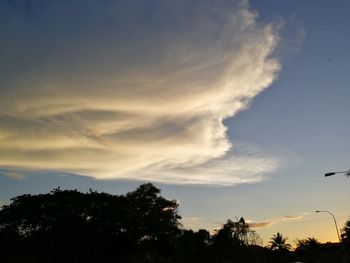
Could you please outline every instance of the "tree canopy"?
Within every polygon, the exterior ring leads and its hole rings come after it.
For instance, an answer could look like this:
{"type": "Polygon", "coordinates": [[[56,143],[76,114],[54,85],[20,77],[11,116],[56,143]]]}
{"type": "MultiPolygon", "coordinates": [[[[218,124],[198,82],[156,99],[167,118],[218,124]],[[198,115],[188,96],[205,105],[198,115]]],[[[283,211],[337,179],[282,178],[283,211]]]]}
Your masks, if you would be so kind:
{"type": "Polygon", "coordinates": [[[168,200],[160,196],[160,190],[151,184],[143,184],[134,191],[124,195],[114,195],[92,191],[86,193],[82,193],[76,190],[62,190],[58,188],[46,194],[18,196],[12,199],[10,204],[4,206],[0,212],[0,245],[6,249],[7,257],[12,257],[11,253],[25,256],[26,262],[30,262],[29,258],[35,258],[40,255],[40,262],[51,262],[66,261],[80,255],[78,261],[116,257],[122,259],[145,253],[153,253],[153,250],[164,251],[160,247],[167,247],[167,243],[172,242],[173,238],[180,234],[179,226],[178,203],[174,200],[168,200]]]}
{"type": "Polygon", "coordinates": [[[350,221],[347,221],[342,232],[342,244],[333,243],[327,244],[321,244],[314,238],[299,240],[295,251],[291,251],[291,245],[287,243],[287,238],[278,232],[271,239],[269,247],[263,247],[257,234],[243,218],[234,220],[228,219],[221,227],[212,234],[208,230],[202,229],[195,231],[188,229],[184,229],[180,223],[181,218],[178,212],[178,202],[174,200],[168,200],[160,195],[160,190],[150,183],[140,185],[137,189],[124,195],[120,195],[97,192],[91,190],[85,193],[74,190],[53,189],[50,193],[33,195],[25,194],[12,198],[10,203],[2,207],[0,211],[0,262],[9,263],[25,263],[88,262],[152,263],[219,263],[232,262],[271,263],[294,262],[299,261],[312,263],[339,262],[350,262],[349,244],[350,232],[350,221]]]}

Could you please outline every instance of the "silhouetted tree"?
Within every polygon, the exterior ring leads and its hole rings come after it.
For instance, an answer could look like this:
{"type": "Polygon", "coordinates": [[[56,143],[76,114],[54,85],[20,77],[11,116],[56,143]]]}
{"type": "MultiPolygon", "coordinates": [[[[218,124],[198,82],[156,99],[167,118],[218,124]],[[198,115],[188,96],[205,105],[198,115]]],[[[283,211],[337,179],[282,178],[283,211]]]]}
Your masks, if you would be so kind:
{"type": "Polygon", "coordinates": [[[350,220],[349,220],[345,222],[345,225],[341,232],[341,237],[343,244],[350,248],[350,220]]]}
{"type": "Polygon", "coordinates": [[[318,240],[313,237],[309,238],[300,240],[297,241],[297,248],[295,249],[299,250],[316,251],[320,248],[320,244],[321,244],[318,240]]]}
{"type": "Polygon", "coordinates": [[[145,184],[125,196],[121,196],[95,192],[82,193],[75,190],[62,190],[58,188],[46,194],[32,195],[22,195],[11,199],[11,203],[2,207],[0,211],[0,245],[4,252],[2,262],[109,262],[114,259],[125,263],[131,258],[135,258],[134,262],[145,262],[155,260],[160,261],[172,249],[174,241],[180,232],[177,211],[178,203],[173,200],[167,200],[160,196],[160,190],[151,184],[145,184]]]}
{"type": "Polygon", "coordinates": [[[168,255],[172,254],[175,241],[181,232],[178,227],[180,225],[178,221],[181,217],[177,214],[178,203],[174,200],[167,200],[160,196],[160,190],[149,183],[141,185],[138,189],[125,195],[132,211],[131,216],[128,222],[129,235],[136,241],[143,254],[147,255],[147,258],[156,256],[157,257],[168,257],[168,255]]]}
{"type": "Polygon", "coordinates": [[[176,251],[177,261],[185,263],[186,262],[190,263],[191,262],[196,262],[200,263],[203,262],[207,262],[208,258],[208,250],[210,238],[209,232],[203,229],[202,229],[197,232],[193,232],[192,230],[184,230],[182,234],[178,239],[176,245],[176,251]]]}
{"type": "Polygon", "coordinates": [[[315,263],[320,261],[319,254],[320,256],[320,251],[321,243],[316,239],[312,237],[312,238],[303,239],[297,241],[297,247],[295,251],[299,258],[301,260],[308,263],[315,263]]]}
{"type": "Polygon", "coordinates": [[[350,220],[349,220],[345,222],[345,226],[344,227],[341,231],[342,250],[343,254],[343,262],[350,262],[350,220]]]}
{"type": "Polygon", "coordinates": [[[277,232],[277,234],[273,236],[269,242],[270,246],[270,249],[275,250],[288,250],[288,252],[291,248],[291,245],[287,243],[286,244],[287,238],[283,237],[283,235],[281,233],[277,232]]]}
{"type": "Polygon", "coordinates": [[[215,257],[211,259],[215,262],[224,262],[230,259],[234,259],[238,262],[245,258],[248,242],[248,235],[251,231],[248,225],[243,218],[241,218],[235,222],[230,219],[213,235],[212,240],[211,251],[214,256],[215,257]]]}
{"type": "Polygon", "coordinates": [[[278,263],[286,262],[290,262],[291,260],[291,255],[289,251],[291,250],[291,245],[286,242],[287,240],[281,233],[277,232],[277,234],[273,235],[269,243],[269,248],[272,253],[270,258],[272,259],[268,262],[280,262],[278,263]]]}
{"type": "Polygon", "coordinates": [[[211,236],[207,230],[202,229],[196,232],[189,230],[183,230],[179,222],[178,203],[174,200],[167,200],[160,195],[160,190],[151,184],[142,184],[136,190],[123,195],[115,195],[93,191],[82,193],[76,190],[62,190],[58,188],[46,194],[30,195],[22,195],[12,198],[10,204],[3,206],[0,211],[0,263],[20,263],[93,262],[144,263],[188,263],[192,262],[205,263],[247,262],[252,263],[277,263],[301,261],[307,263],[350,262],[350,221],[346,222],[345,226],[342,232],[342,251],[339,243],[320,244],[315,238],[299,240],[297,249],[293,252],[285,237],[278,233],[271,238],[269,248],[260,246],[259,238],[242,217],[234,221],[228,219],[224,225],[211,236]]]}

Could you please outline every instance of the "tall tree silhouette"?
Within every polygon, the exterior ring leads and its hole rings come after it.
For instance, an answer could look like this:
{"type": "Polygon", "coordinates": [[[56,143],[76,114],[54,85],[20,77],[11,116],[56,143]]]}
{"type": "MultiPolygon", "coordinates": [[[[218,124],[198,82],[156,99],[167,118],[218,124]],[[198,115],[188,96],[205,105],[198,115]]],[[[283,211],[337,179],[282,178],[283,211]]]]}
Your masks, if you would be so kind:
{"type": "Polygon", "coordinates": [[[246,245],[248,245],[248,240],[247,236],[250,231],[249,225],[245,223],[245,219],[241,218],[239,220],[235,221],[228,219],[226,223],[213,235],[212,240],[211,250],[214,257],[212,258],[213,262],[224,262],[233,258],[235,258],[238,262],[243,259],[245,255],[246,245]]]}

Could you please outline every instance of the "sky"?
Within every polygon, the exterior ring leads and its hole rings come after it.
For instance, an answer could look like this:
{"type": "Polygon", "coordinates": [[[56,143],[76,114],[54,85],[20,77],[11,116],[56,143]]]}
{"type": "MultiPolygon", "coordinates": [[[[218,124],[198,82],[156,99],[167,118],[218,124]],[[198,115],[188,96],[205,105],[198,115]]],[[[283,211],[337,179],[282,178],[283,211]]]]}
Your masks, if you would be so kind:
{"type": "Polygon", "coordinates": [[[135,189],[140,183],[151,182],[161,189],[164,197],[179,200],[183,226],[194,229],[205,228],[212,231],[219,228],[229,218],[244,217],[256,230],[265,245],[278,230],[293,243],[298,238],[314,237],[323,242],[337,240],[334,224],[329,214],[313,212],[326,209],[334,214],[340,228],[350,216],[348,208],[350,178],[340,175],[324,178],[324,172],[349,170],[350,144],[349,99],[350,37],[347,30],[350,20],[350,2],[341,0],[280,1],[208,0],[201,1],[187,0],[172,1],[148,0],[122,1],[36,1],[8,0],[0,2],[0,123],[0,204],[7,204],[13,196],[26,193],[34,194],[47,192],[56,187],[86,191],[90,188],[116,194],[122,194],[135,189]]]}

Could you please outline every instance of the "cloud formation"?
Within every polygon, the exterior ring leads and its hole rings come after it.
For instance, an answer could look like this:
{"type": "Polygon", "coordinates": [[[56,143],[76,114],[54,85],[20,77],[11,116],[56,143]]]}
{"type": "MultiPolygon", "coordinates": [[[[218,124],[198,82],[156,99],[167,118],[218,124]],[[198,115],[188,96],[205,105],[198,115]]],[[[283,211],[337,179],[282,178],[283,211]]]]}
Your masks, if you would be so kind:
{"type": "Polygon", "coordinates": [[[18,172],[10,171],[6,171],[2,170],[4,171],[0,171],[0,176],[4,176],[17,180],[22,180],[26,178],[27,177],[23,174],[18,172]]]}
{"type": "Polygon", "coordinates": [[[246,0],[191,1],[142,1],[135,1],[34,1],[3,1],[0,5],[0,50],[0,93],[0,166],[24,169],[51,169],[92,176],[98,179],[111,179],[122,178],[157,181],[161,182],[230,185],[260,181],[264,174],[274,171],[286,160],[284,156],[268,155],[257,149],[247,154],[237,151],[228,138],[224,120],[247,108],[252,99],[274,82],[281,66],[273,54],[279,40],[274,24],[262,23],[258,21],[257,13],[251,10],[246,0]]]}
{"type": "Polygon", "coordinates": [[[284,215],[276,218],[272,218],[264,221],[258,222],[248,221],[248,223],[250,227],[259,229],[260,228],[266,228],[276,224],[279,224],[288,222],[293,221],[297,221],[303,219],[303,216],[299,215],[284,215]]]}
{"type": "Polygon", "coordinates": [[[280,217],[280,221],[289,221],[298,220],[302,219],[302,216],[300,215],[285,215],[280,217]]]}
{"type": "Polygon", "coordinates": [[[273,223],[270,221],[265,221],[261,222],[254,222],[248,223],[251,228],[259,229],[260,228],[265,228],[271,226],[273,223]]]}

